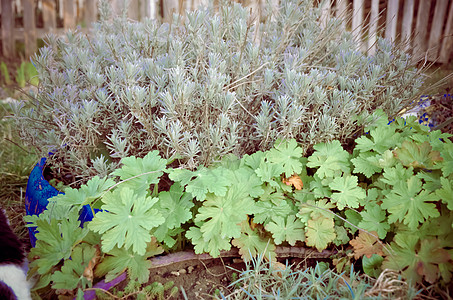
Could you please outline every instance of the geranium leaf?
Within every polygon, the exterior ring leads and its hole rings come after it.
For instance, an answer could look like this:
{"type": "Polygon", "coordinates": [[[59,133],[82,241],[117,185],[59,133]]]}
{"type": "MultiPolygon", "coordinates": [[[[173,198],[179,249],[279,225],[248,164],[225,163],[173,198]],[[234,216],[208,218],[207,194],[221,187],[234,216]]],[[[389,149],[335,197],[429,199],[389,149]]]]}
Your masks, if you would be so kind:
{"type": "Polygon", "coordinates": [[[365,175],[365,176],[369,178],[370,177],[374,174],[380,172],[383,168],[379,165],[379,161],[382,155],[369,152],[364,152],[366,153],[360,153],[358,157],[351,159],[352,164],[353,162],[354,168],[353,172],[356,173],[361,173],[365,175]]]}
{"type": "Polygon", "coordinates": [[[169,229],[175,228],[179,226],[192,218],[191,208],[194,206],[193,199],[190,194],[184,192],[184,191],[180,184],[176,183],[171,186],[169,191],[163,191],[158,194],[159,200],[156,207],[160,212],[162,216],[165,216],[165,222],[159,226],[165,226],[169,229]]]}
{"type": "Polygon", "coordinates": [[[297,215],[302,221],[306,224],[309,219],[317,219],[321,217],[326,218],[333,218],[333,214],[330,210],[336,207],[333,203],[330,202],[326,199],[322,199],[318,201],[313,200],[309,200],[305,202],[300,202],[300,209],[297,215]]]}
{"type": "Polygon", "coordinates": [[[357,208],[359,207],[359,202],[366,198],[366,192],[362,188],[358,186],[358,176],[342,176],[334,178],[332,182],[329,185],[333,192],[331,196],[331,200],[336,203],[337,207],[341,210],[346,207],[357,208]]]}
{"type": "Polygon", "coordinates": [[[329,179],[321,179],[316,175],[314,175],[313,178],[314,180],[310,182],[310,189],[313,193],[316,198],[330,198],[332,192],[328,184],[329,179]]]}
{"type": "Polygon", "coordinates": [[[254,212],[254,222],[265,225],[271,220],[273,216],[285,217],[292,213],[293,209],[289,203],[285,200],[279,201],[278,205],[269,201],[265,201],[259,200],[261,201],[256,202],[254,212]]]}
{"type": "MultiPolygon", "coordinates": [[[[418,243],[418,237],[410,234],[399,234],[395,236],[391,246],[393,254],[387,256],[383,263],[383,268],[386,268],[396,270],[401,270],[405,278],[413,283],[420,282],[424,279],[433,284],[441,276],[440,267],[445,265],[451,258],[451,257],[448,251],[440,246],[440,241],[437,239],[426,239],[418,243]]],[[[448,274],[442,274],[442,276],[451,276],[448,274]]],[[[444,266],[442,270],[447,270],[444,266]]]]}
{"type": "Polygon", "coordinates": [[[80,222],[78,219],[79,216],[77,210],[72,210],[65,220],[61,220],[51,219],[50,221],[39,219],[37,221],[37,225],[40,231],[36,233],[37,242],[35,247],[31,249],[30,255],[33,257],[40,257],[33,261],[30,266],[32,268],[36,266],[38,267],[38,273],[42,275],[50,271],[52,267],[58,264],[61,260],[65,260],[69,258],[74,247],[88,234],[88,228],[80,228],[80,222]]]}
{"type": "Polygon", "coordinates": [[[297,190],[301,190],[303,188],[303,184],[302,180],[299,175],[295,174],[294,173],[291,177],[287,178],[284,177],[282,180],[283,183],[290,186],[295,186],[293,187],[297,190]]]}
{"type": "Polygon", "coordinates": [[[374,254],[383,255],[383,246],[375,236],[377,236],[376,232],[367,233],[369,232],[360,231],[359,235],[354,239],[349,242],[354,248],[354,257],[357,259],[364,255],[370,258],[374,254]]]}
{"type": "Polygon", "coordinates": [[[426,140],[423,144],[419,144],[413,141],[405,140],[402,144],[400,148],[394,150],[395,157],[401,161],[404,166],[410,166],[416,168],[426,168],[431,169],[434,165],[434,164],[443,160],[438,151],[433,151],[431,145],[426,140]]]}
{"type": "Polygon", "coordinates": [[[102,234],[102,251],[107,252],[113,249],[116,245],[120,248],[124,246],[127,250],[131,247],[134,252],[140,255],[144,255],[146,249],[146,245],[151,239],[150,230],[165,222],[164,218],[154,206],[158,199],[135,194],[133,190],[127,187],[121,187],[111,192],[106,193],[102,200],[104,204],[102,207],[103,211],[96,214],[94,218],[88,225],[89,229],[102,234]]]}
{"type": "Polygon", "coordinates": [[[120,177],[121,181],[125,181],[123,185],[131,188],[137,194],[145,196],[151,184],[159,184],[159,178],[162,176],[167,164],[167,160],[160,157],[159,152],[156,150],[149,152],[144,158],[129,157],[123,158],[121,162],[123,166],[119,169],[115,170],[112,174],[120,177]]]}
{"type": "Polygon", "coordinates": [[[227,187],[231,185],[231,171],[222,167],[218,167],[214,169],[209,169],[202,166],[200,169],[193,173],[194,179],[187,184],[186,191],[190,193],[200,201],[204,200],[208,192],[214,193],[218,196],[225,196],[226,190],[227,192],[227,187]]]}
{"type": "Polygon", "coordinates": [[[380,126],[371,130],[369,135],[364,135],[356,139],[357,144],[354,150],[359,150],[362,152],[373,151],[382,154],[387,150],[394,147],[394,145],[398,143],[399,137],[395,131],[395,127],[391,126],[380,126]]]}
{"type": "Polygon", "coordinates": [[[95,254],[96,249],[90,245],[86,244],[83,244],[74,248],[71,254],[71,259],[64,260],[64,264],[61,268],[61,271],[55,271],[51,276],[52,284],[52,288],[57,289],[63,289],[72,290],[78,287],[84,289],[92,286],[92,282],[86,277],[84,275],[85,268],[87,267],[95,254]]]}
{"type": "Polygon", "coordinates": [[[363,256],[362,260],[362,264],[364,272],[369,276],[376,278],[380,275],[381,271],[381,266],[384,259],[382,256],[376,254],[372,254],[372,256],[368,258],[367,256],[363,256]]]}
{"type": "Polygon", "coordinates": [[[443,159],[444,160],[442,164],[442,170],[444,177],[446,177],[453,173],[453,143],[449,143],[444,145],[444,149],[440,152],[443,159]]]}
{"type": "Polygon", "coordinates": [[[439,196],[422,188],[422,183],[420,179],[414,176],[413,176],[397,185],[388,193],[382,201],[381,207],[385,209],[390,213],[389,222],[392,223],[399,221],[409,226],[410,229],[415,230],[419,224],[429,217],[438,217],[439,213],[435,204],[430,202],[436,202],[439,200],[439,196]]]}
{"type": "Polygon", "coordinates": [[[186,237],[191,240],[193,245],[194,245],[195,253],[199,254],[204,253],[209,253],[213,257],[218,257],[220,254],[220,250],[227,250],[231,249],[230,239],[220,237],[219,235],[210,237],[209,239],[205,239],[203,235],[205,234],[201,231],[199,227],[192,226],[186,233],[186,237]]]}
{"type": "Polygon", "coordinates": [[[262,161],[259,167],[255,171],[257,175],[263,182],[268,182],[271,186],[276,187],[280,186],[279,185],[276,180],[284,172],[283,167],[279,164],[275,164],[269,163],[265,161],[262,161]]]}
{"type": "Polygon", "coordinates": [[[337,140],[327,143],[321,143],[314,146],[315,151],[308,159],[307,166],[311,168],[318,168],[316,171],[316,175],[318,175],[320,179],[327,177],[334,177],[340,175],[344,172],[345,173],[350,173],[350,162],[349,160],[350,154],[342,148],[341,143],[337,140]]]}
{"type": "Polygon", "coordinates": [[[261,238],[256,231],[251,229],[247,221],[243,221],[241,224],[241,233],[240,237],[233,239],[232,242],[233,245],[239,248],[239,252],[242,258],[246,261],[251,261],[252,257],[256,257],[258,255],[263,255],[267,259],[271,261],[275,261],[276,256],[275,251],[276,247],[269,238],[265,239],[261,238]]]}
{"type": "Polygon", "coordinates": [[[379,205],[375,204],[369,204],[365,206],[365,209],[360,212],[362,219],[357,226],[368,231],[376,231],[380,239],[384,239],[387,233],[390,228],[390,226],[386,220],[386,213],[379,205]]]}
{"type": "Polygon", "coordinates": [[[306,245],[316,247],[319,252],[327,248],[328,244],[332,242],[336,237],[334,229],[334,222],[332,218],[327,218],[321,217],[314,220],[308,220],[307,224],[306,233],[306,245]]]}
{"type": "Polygon", "coordinates": [[[290,139],[292,140],[277,141],[273,148],[268,151],[266,157],[270,163],[282,166],[284,172],[286,177],[289,177],[295,173],[298,174],[302,172],[302,164],[301,159],[303,150],[297,143],[295,139],[290,139]]]}
{"type": "Polygon", "coordinates": [[[147,282],[149,279],[149,268],[151,267],[151,263],[149,259],[150,255],[141,255],[129,251],[125,248],[118,248],[114,247],[98,266],[96,269],[96,276],[100,277],[105,275],[106,283],[116,278],[120,274],[128,269],[129,280],[137,280],[141,283],[147,282]]]}
{"type": "Polygon", "coordinates": [[[453,181],[448,179],[444,177],[441,177],[440,180],[442,187],[443,188],[436,190],[436,194],[446,205],[447,203],[447,207],[449,210],[453,210],[453,181]]]}
{"type": "Polygon", "coordinates": [[[235,184],[229,187],[225,195],[221,196],[210,193],[206,195],[206,199],[195,217],[195,222],[200,229],[199,231],[191,228],[187,236],[191,239],[197,250],[209,252],[213,256],[219,256],[219,250],[225,249],[229,249],[229,242],[231,238],[239,237],[241,233],[240,223],[247,219],[247,214],[253,214],[254,208],[254,201],[249,195],[250,190],[247,181],[243,182],[235,182],[235,184]]]}
{"type": "Polygon", "coordinates": [[[171,238],[171,229],[179,228],[180,225],[192,219],[192,214],[191,209],[194,205],[192,196],[188,193],[185,193],[183,189],[179,183],[175,183],[171,186],[170,191],[163,191],[158,194],[159,200],[156,207],[161,215],[165,216],[165,220],[153,233],[159,242],[164,241],[167,246],[172,247],[174,244],[175,240],[171,238]]]}
{"type": "Polygon", "coordinates": [[[287,241],[293,247],[297,241],[305,241],[305,236],[304,225],[293,215],[288,215],[286,219],[282,217],[278,216],[273,217],[271,222],[268,223],[264,228],[273,234],[272,235],[277,246],[283,242],[283,241],[287,241]]]}

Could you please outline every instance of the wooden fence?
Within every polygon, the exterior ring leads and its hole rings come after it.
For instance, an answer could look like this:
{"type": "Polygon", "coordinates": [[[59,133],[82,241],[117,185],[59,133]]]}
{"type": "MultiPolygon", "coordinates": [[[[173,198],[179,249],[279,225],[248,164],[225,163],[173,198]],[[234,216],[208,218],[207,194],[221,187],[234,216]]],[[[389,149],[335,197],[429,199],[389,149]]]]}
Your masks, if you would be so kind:
{"type": "MultiPolygon", "coordinates": [[[[331,16],[346,16],[343,26],[345,30],[351,30],[356,34],[358,47],[372,55],[375,48],[376,35],[380,35],[397,42],[405,41],[405,50],[414,56],[414,60],[425,59],[442,63],[446,63],[453,57],[453,0],[333,0],[325,1],[322,8],[321,25],[331,16]]],[[[23,56],[28,57],[35,52],[38,46],[37,40],[44,37],[49,32],[59,34],[70,28],[78,27],[86,32],[91,26],[92,22],[97,21],[97,0],[1,0],[0,12],[1,16],[1,49],[3,57],[9,57],[17,55],[18,49],[23,48],[23,56]]],[[[173,12],[179,13],[207,4],[210,0],[129,0],[128,17],[135,20],[140,20],[147,17],[169,21],[173,12]]],[[[261,6],[270,3],[266,0],[243,0],[244,4],[254,6],[257,12],[261,6]]],[[[115,13],[119,13],[124,6],[124,0],[110,0],[115,13]]],[[[273,5],[278,5],[278,0],[272,0],[273,5]]]]}

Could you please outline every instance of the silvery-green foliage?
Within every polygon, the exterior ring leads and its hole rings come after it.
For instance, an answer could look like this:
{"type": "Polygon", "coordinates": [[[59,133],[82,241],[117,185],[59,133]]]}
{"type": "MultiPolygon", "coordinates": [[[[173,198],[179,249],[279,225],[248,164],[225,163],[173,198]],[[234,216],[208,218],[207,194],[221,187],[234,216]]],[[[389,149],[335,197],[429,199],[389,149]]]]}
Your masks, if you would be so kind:
{"type": "Polygon", "coordinates": [[[270,148],[278,138],[296,138],[307,149],[315,143],[337,139],[346,142],[364,125],[357,123],[380,107],[389,115],[394,115],[414,99],[421,84],[419,73],[409,65],[410,58],[385,40],[378,39],[376,55],[369,57],[358,51],[351,33],[340,31],[339,20],[331,19],[323,29],[318,23],[320,11],[311,0],[289,1],[285,0],[278,11],[263,10],[258,29],[248,10],[235,3],[221,4],[217,12],[208,9],[190,12],[184,17],[175,16],[172,24],[160,24],[154,20],[135,22],[127,20],[125,16],[113,17],[106,1],[101,3],[101,18],[89,36],[78,32],[68,32],[64,37],[48,36],[47,43],[32,59],[39,73],[40,85],[31,111],[17,106],[17,125],[25,141],[40,150],[43,156],[52,151],[56,153],[54,163],[62,162],[83,181],[95,174],[107,174],[118,165],[120,158],[132,155],[141,157],[155,148],[166,158],[175,158],[182,167],[195,168],[200,164],[207,165],[230,153],[240,155],[270,148]]]}

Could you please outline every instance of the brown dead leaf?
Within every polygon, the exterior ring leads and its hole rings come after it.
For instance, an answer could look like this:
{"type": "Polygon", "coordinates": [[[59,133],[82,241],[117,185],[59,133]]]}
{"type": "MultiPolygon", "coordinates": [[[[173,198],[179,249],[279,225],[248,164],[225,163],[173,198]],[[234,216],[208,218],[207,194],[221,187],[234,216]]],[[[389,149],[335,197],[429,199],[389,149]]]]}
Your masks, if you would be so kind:
{"type": "Polygon", "coordinates": [[[286,184],[286,185],[293,186],[298,190],[301,190],[303,187],[303,183],[299,175],[295,174],[288,178],[284,178],[283,177],[282,182],[286,184]]]}
{"type": "Polygon", "coordinates": [[[383,246],[376,237],[373,237],[378,236],[376,232],[370,232],[373,236],[366,232],[360,231],[359,236],[349,242],[353,246],[354,250],[354,259],[358,259],[364,255],[365,255],[369,258],[374,254],[382,255],[384,254],[382,250],[383,246]]]}
{"type": "Polygon", "coordinates": [[[281,279],[283,276],[282,272],[285,270],[286,270],[286,265],[277,261],[273,261],[275,262],[272,262],[272,268],[274,271],[273,273],[274,277],[281,279]]]}
{"type": "Polygon", "coordinates": [[[88,279],[88,280],[93,281],[94,275],[94,271],[93,271],[95,267],[98,263],[100,259],[100,250],[99,245],[95,245],[95,248],[96,250],[94,255],[90,261],[88,265],[85,269],[83,273],[83,276],[88,279]]]}

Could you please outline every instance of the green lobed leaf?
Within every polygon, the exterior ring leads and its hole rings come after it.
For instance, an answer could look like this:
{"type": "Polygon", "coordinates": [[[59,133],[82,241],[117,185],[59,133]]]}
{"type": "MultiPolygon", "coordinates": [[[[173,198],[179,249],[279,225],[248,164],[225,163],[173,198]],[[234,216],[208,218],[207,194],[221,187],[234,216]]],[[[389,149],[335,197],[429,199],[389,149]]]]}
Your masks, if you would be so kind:
{"type": "Polygon", "coordinates": [[[293,213],[293,208],[291,204],[286,200],[279,201],[277,204],[270,201],[261,201],[256,202],[254,210],[254,222],[260,224],[266,225],[272,218],[274,216],[285,217],[293,213]]]}
{"type": "Polygon", "coordinates": [[[365,152],[372,151],[381,154],[387,150],[392,148],[399,143],[400,139],[399,135],[395,131],[395,126],[380,126],[370,131],[369,135],[364,135],[360,137],[355,140],[356,144],[355,150],[359,150],[361,152],[365,152]]]}
{"type": "Polygon", "coordinates": [[[359,156],[352,159],[351,160],[354,166],[354,168],[353,172],[356,173],[360,173],[364,174],[368,178],[372,176],[373,174],[378,173],[383,169],[379,166],[379,161],[382,155],[369,152],[364,152],[366,153],[360,153],[359,156]]]}
{"type": "Polygon", "coordinates": [[[346,207],[359,208],[359,202],[366,198],[366,192],[362,188],[358,186],[358,176],[342,176],[340,177],[336,177],[329,185],[333,192],[331,196],[332,202],[336,203],[337,207],[342,210],[346,207]]]}
{"type": "Polygon", "coordinates": [[[411,141],[406,140],[402,142],[401,147],[396,149],[393,151],[396,158],[401,161],[404,166],[410,166],[416,168],[423,168],[432,169],[435,163],[437,163],[443,160],[438,151],[433,151],[431,145],[426,141],[421,144],[411,141]]]}
{"type": "Polygon", "coordinates": [[[268,151],[266,155],[267,160],[271,163],[278,165],[282,167],[286,177],[290,177],[294,174],[298,174],[302,172],[302,164],[301,160],[303,149],[300,147],[295,139],[290,139],[292,140],[278,141],[276,142],[273,148],[268,151]]]}
{"type": "Polygon", "coordinates": [[[258,235],[257,230],[252,230],[246,220],[241,223],[241,235],[231,241],[233,245],[239,248],[239,252],[242,258],[246,261],[251,261],[252,257],[257,257],[258,255],[262,255],[270,261],[275,261],[276,256],[275,251],[276,247],[270,238],[263,238],[258,235]]]}
{"type": "Polygon", "coordinates": [[[126,270],[128,270],[128,280],[137,280],[141,283],[148,282],[149,278],[151,263],[148,258],[152,255],[140,255],[127,250],[126,248],[115,248],[111,249],[107,256],[103,260],[96,268],[96,276],[100,277],[105,275],[106,283],[114,279],[119,275],[126,270]]]}
{"type": "Polygon", "coordinates": [[[93,246],[86,244],[82,244],[82,245],[74,248],[71,254],[71,259],[64,260],[64,265],[61,267],[61,271],[56,271],[51,275],[52,285],[52,289],[60,289],[73,290],[79,287],[83,289],[92,287],[92,283],[90,279],[85,277],[84,274],[85,268],[87,268],[90,262],[95,255],[96,250],[93,246]]]}
{"type": "Polygon", "coordinates": [[[160,157],[158,150],[150,151],[144,158],[137,158],[133,156],[124,158],[121,161],[122,167],[114,171],[112,174],[120,177],[121,181],[126,181],[122,184],[129,187],[138,194],[142,195],[146,195],[151,184],[158,184],[161,176],[166,168],[167,160],[160,157]]]}
{"type": "Polygon", "coordinates": [[[59,194],[54,198],[58,203],[60,205],[64,205],[71,206],[76,205],[79,209],[83,206],[89,204],[90,206],[93,202],[95,200],[102,196],[102,194],[115,184],[115,181],[109,178],[101,178],[98,176],[96,176],[91,179],[84,185],[83,185],[78,189],[74,189],[69,187],[64,190],[64,194],[59,194]]]}
{"type": "Polygon", "coordinates": [[[329,244],[335,240],[336,236],[334,229],[334,222],[332,218],[327,218],[321,217],[314,220],[308,220],[306,230],[306,245],[316,247],[319,252],[327,248],[328,244],[329,244]]]}
{"type": "Polygon", "coordinates": [[[369,259],[365,254],[362,258],[362,264],[364,272],[369,276],[374,278],[378,278],[381,272],[381,266],[384,259],[381,255],[373,254],[369,259]]]}
{"type": "Polygon", "coordinates": [[[395,223],[397,220],[409,226],[410,229],[415,230],[419,224],[430,217],[438,217],[439,213],[434,202],[440,200],[438,195],[429,191],[422,189],[422,183],[420,179],[414,176],[413,176],[397,185],[388,193],[382,201],[381,207],[391,213],[388,219],[390,223],[395,223]]]}
{"type": "MultiPolygon", "coordinates": [[[[311,200],[310,199],[305,202],[299,202],[300,209],[297,215],[302,221],[305,225],[309,219],[317,219],[322,217],[325,218],[329,218],[333,219],[334,215],[331,209],[336,208],[335,204],[332,203],[326,199],[320,199],[319,201],[311,200]]],[[[296,196],[296,199],[298,199],[298,196],[296,196]]]]}
{"type": "Polygon", "coordinates": [[[443,177],[440,178],[441,187],[443,187],[437,190],[436,189],[436,194],[442,201],[444,203],[447,205],[447,208],[453,211],[453,181],[443,177]]]}
{"type": "Polygon", "coordinates": [[[38,232],[36,234],[37,241],[35,247],[31,249],[30,254],[31,257],[39,257],[30,264],[30,268],[38,267],[38,273],[42,275],[48,272],[62,260],[66,260],[70,257],[73,248],[88,234],[88,228],[80,228],[80,222],[78,219],[78,211],[74,210],[63,220],[52,219],[49,221],[41,219],[37,220],[38,232]]]}
{"type": "Polygon", "coordinates": [[[380,239],[384,239],[389,231],[390,227],[386,218],[386,213],[379,205],[372,203],[374,204],[369,204],[365,206],[365,209],[360,212],[362,219],[358,224],[358,227],[368,231],[376,231],[380,239]]]}
{"type": "Polygon", "coordinates": [[[297,219],[294,215],[288,215],[285,220],[285,217],[276,216],[272,217],[272,221],[268,223],[265,227],[265,229],[272,233],[274,240],[276,245],[280,245],[282,242],[287,241],[293,247],[297,241],[305,241],[305,235],[304,226],[301,221],[297,219]]]}
{"type": "Polygon", "coordinates": [[[227,192],[227,187],[231,185],[231,171],[222,167],[218,167],[214,169],[208,169],[203,167],[192,174],[196,177],[187,184],[186,191],[192,194],[198,201],[202,201],[205,199],[208,192],[213,193],[218,196],[225,196],[226,190],[227,192]]]}
{"type": "Polygon", "coordinates": [[[192,214],[191,209],[194,205],[192,196],[188,193],[185,193],[183,189],[179,183],[174,183],[171,187],[169,191],[163,191],[158,194],[159,201],[157,203],[156,208],[162,216],[165,216],[165,221],[156,228],[153,233],[159,242],[164,241],[168,247],[173,247],[175,240],[170,237],[171,229],[179,228],[184,223],[192,219],[192,214]]]}
{"type": "Polygon", "coordinates": [[[209,253],[213,257],[218,257],[221,250],[230,250],[231,248],[230,239],[226,238],[223,238],[218,235],[216,236],[212,236],[208,239],[204,238],[204,234],[199,227],[191,227],[186,233],[186,237],[191,240],[193,245],[194,245],[195,253],[199,254],[204,253],[209,253]]]}
{"type": "Polygon", "coordinates": [[[120,248],[124,246],[128,250],[131,246],[134,253],[141,255],[145,254],[146,245],[151,239],[150,230],[164,223],[165,219],[154,206],[158,199],[135,194],[133,190],[127,187],[121,187],[111,192],[106,193],[102,200],[105,203],[102,207],[103,211],[96,214],[94,218],[88,225],[89,229],[102,234],[102,251],[107,252],[113,249],[116,245],[120,248]]]}
{"type": "Polygon", "coordinates": [[[328,143],[321,143],[314,146],[315,151],[308,159],[307,166],[311,168],[318,168],[316,171],[316,175],[318,175],[320,179],[327,177],[333,177],[341,175],[343,173],[350,173],[350,154],[342,148],[341,143],[337,140],[333,141],[328,143]]]}
{"type": "Polygon", "coordinates": [[[417,236],[408,234],[397,234],[391,244],[392,254],[387,256],[383,263],[383,268],[397,270],[401,270],[404,277],[412,283],[421,283],[423,279],[430,283],[434,283],[442,276],[451,276],[451,274],[443,274],[440,272],[441,268],[445,271],[447,270],[446,265],[451,258],[451,257],[448,251],[440,246],[440,241],[437,239],[426,239],[418,243],[419,239],[417,236]]]}
{"type": "Polygon", "coordinates": [[[444,145],[444,149],[440,152],[442,159],[443,157],[442,170],[444,177],[446,177],[453,173],[453,143],[449,143],[444,145]]]}

